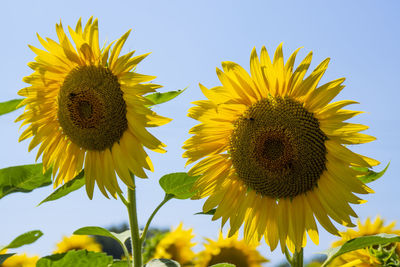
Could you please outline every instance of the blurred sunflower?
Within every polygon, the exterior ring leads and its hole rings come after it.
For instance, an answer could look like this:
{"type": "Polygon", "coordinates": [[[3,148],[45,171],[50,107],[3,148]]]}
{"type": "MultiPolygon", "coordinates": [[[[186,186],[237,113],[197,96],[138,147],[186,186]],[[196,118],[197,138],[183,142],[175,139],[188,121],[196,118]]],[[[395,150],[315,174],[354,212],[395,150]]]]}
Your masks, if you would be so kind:
{"type": "Polygon", "coordinates": [[[264,263],[269,261],[261,256],[257,249],[257,245],[252,244],[252,245],[247,244],[244,240],[238,240],[238,233],[229,238],[224,238],[221,232],[217,241],[212,240],[207,238],[208,243],[204,245],[205,249],[199,253],[196,260],[195,267],[206,267],[211,266],[215,264],[222,263],[228,263],[233,264],[237,267],[261,267],[263,262],[264,263]]]}
{"type": "MultiPolygon", "coordinates": [[[[383,246],[378,246],[362,249],[361,249],[344,254],[334,260],[330,266],[343,266],[348,267],[355,266],[366,267],[389,266],[400,266],[400,243],[396,243],[394,244],[390,244],[383,246]]],[[[384,227],[384,220],[379,217],[376,217],[374,222],[371,222],[370,218],[368,218],[363,225],[359,219],[358,224],[358,229],[349,229],[345,232],[340,232],[341,239],[333,243],[331,247],[337,247],[342,245],[347,241],[354,238],[382,233],[400,235],[400,230],[393,229],[395,226],[396,222],[392,222],[384,227]]]]}
{"type": "Polygon", "coordinates": [[[198,192],[197,198],[209,197],[203,207],[204,213],[217,206],[213,219],[222,218],[222,226],[230,219],[230,237],[244,224],[244,239],[249,242],[258,242],[264,236],[271,249],[275,249],[279,241],[283,252],[286,244],[291,251],[299,250],[306,245],[306,231],[314,242],[318,245],[318,232],[314,216],[327,231],[337,235],[338,231],[330,219],[347,226],[354,226],[349,216],[357,216],[348,203],[359,204],[365,202],[352,193],[366,194],[374,192],[356,178],[359,173],[350,166],[372,167],[380,162],[355,153],[344,145],[365,143],[375,140],[373,136],[358,133],[369,128],[363,125],[343,122],[363,112],[341,109],[346,106],[358,102],[347,100],[329,103],[344,87],[342,78],[317,86],[327,68],[329,59],[324,60],[307,78],[303,79],[310,65],[312,54],[310,52],[293,72],[297,49],[284,64],[282,45],[278,46],[272,62],[264,46],[259,59],[255,49],[251,52],[250,63],[250,75],[240,66],[232,62],[222,62],[223,71],[217,68],[217,75],[223,85],[208,89],[200,84],[200,88],[207,99],[193,102],[197,106],[190,108],[188,116],[201,122],[189,131],[193,136],[185,142],[183,148],[187,150],[183,156],[188,158],[187,164],[200,160],[188,173],[193,176],[202,175],[196,182],[195,187],[198,192]]]}
{"type": "Polygon", "coordinates": [[[39,258],[39,256],[34,256],[30,257],[25,253],[23,254],[16,254],[8,258],[1,264],[0,263],[0,267],[35,267],[37,262],[39,258]]]}
{"type": "Polygon", "coordinates": [[[113,196],[121,190],[116,179],[115,171],[127,186],[134,187],[130,172],[139,177],[147,178],[143,168],[153,171],[153,166],[142,146],[158,152],[164,152],[165,145],[148,132],[146,127],[156,127],[167,123],[171,120],[158,115],[145,106],[153,104],[142,95],[153,91],[162,86],[146,83],[156,77],[139,74],[133,71],[137,64],[149,54],[132,57],[134,51],[120,56],[121,49],[129,35],[129,31],[116,41],[103,48],[99,47],[98,21],[90,18],[84,28],[79,20],[74,31],[69,26],[69,32],[75,45],[69,40],[61,24],[55,24],[59,43],[48,38],[45,40],[38,35],[39,40],[45,50],[29,46],[37,56],[28,66],[35,72],[22,80],[32,85],[20,90],[17,94],[26,97],[20,105],[26,105],[24,113],[15,121],[23,121],[21,126],[30,124],[20,137],[19,141],[32,137],[29,147],[29,151],[41,143],[37,155],[37,159],[42,155],[44,172],[52,167],[55,187],[74,178],[84,166],[87,195],[92,199],[95,181],[103,194],[108,198],[107,191],[113,196]]]}
{"type": "Polygon", "coordinates": [[[71,250],[84,250],[96,252],[101,252],[102,250],[102,246],[98,243],[95,240],[95,239],[89,236],[83,235],[72,235],[68,237],[64,235],[63,240],[56,244],[57,249],[52,253],[63,253],[67,252],[71,250]]]}
{"type": "Polygon", "coordinates": [[[190,241],[194,238],[194,234],[192,232],[193,229],[184,230],[181,222],[178,227],[165,235],[158,243],[155,248],[153,259],[158,259],[162,258],[175,260],[182,265],[189,264],[194,258],[195,254],[192,250],[192,247],[196,244],[190,241]]]}

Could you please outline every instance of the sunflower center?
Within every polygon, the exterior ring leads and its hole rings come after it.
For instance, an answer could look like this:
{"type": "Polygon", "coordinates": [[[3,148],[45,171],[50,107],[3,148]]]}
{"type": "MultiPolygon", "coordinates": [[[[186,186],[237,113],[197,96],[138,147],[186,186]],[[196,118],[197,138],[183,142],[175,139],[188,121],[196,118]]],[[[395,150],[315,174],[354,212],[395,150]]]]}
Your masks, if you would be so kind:
{"type": "Polygon", "coordinates": [[[316,185],[322,173],[326,168],[326,148],[324,142],[328,139],[319,127],[319,123],[312,113],[308,112],[299,102],[286,98],[277,97],[264,99],[252,105],[235,123],[234,130],[230,139],[230,151],[233,165],[240,179],[250,188],[263,195],[276,198],[294,197],[313,189],[316,185]]]}
{"type": "Polygon", "coordinates": [[[61,87],[58,97],[58,119],[64,133],[77,145],[85,149],[102,151],[107,148],[111,148],[114,143],[120,140],[124,131],[128,128],[126,113],[126,106],[118,79],[109,69],[99,66],[82,66],[74,69],[67,75],[61,87]]]}
{"type": "Polygon", "coordinates": [[[215,255],[213,255],[207,265],[207,266],[211,266],[220,263],[229,263],[233,264],[238,267],[249,267],[250,265],[248,261],[249,256],[244,253],[239,249],[232,247],[221,247],[219,253],[215,255]]]}

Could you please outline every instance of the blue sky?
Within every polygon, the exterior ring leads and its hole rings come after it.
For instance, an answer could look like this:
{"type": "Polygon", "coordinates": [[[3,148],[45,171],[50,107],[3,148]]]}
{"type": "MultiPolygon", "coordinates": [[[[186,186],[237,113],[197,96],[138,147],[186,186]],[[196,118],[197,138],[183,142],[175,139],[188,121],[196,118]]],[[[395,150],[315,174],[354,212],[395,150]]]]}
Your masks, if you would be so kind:
{"type": "MultiPolygon", "coordinates": [[[[61,19],[64,25],[74,26],[80,17],[85,21],[91,16],[99,18],[100,40],[111,42],[130,29],[134,29],[125,46],[125,52],[136,50],[138,54],[153,52],[148,58],[138,66],[137,72],[157,76],[155,82],[164,86],[161,91],[175,90],[188,87],[187,91],[177,99],[156,108],[157,112],[174,120],[168,125],[156,129],[152,132],[168,145],[168,153],[161,155],[150,152],[156,171],[149,174],[150,179],[138,182],[138,205],[140,220],[142,224],[162,198],[162,192],[158,185],[158,178],[170,172],[187,171],[184,167],[182,144],[189,136],[187,132],[196,122],[186,116],[190,102],[204,98],[198,87],[199,81],[208,87],[220,85],[214,70],[223,61],[235,61],[248,70],[250,53],[254,46],[259,51],[264,44],[271,53],[283,41],[286,59],[297,47],[303,47],[297,59],[303,58],[309,51],[315,52],[311,68],[327,57],[331,57],[331,63],[321,83],[340,77],[346,77],[345,88],[337,99],[353,99],[361,103],[353,109],[367,111],[351,121],[371,126],[367,133],[376,136],[378,140],[369,144],[354,146],[353,150],[378,159],[384,164],[391,161],[391,165],[384,178],[370,185],[376,193],[366,197],[368,203],[354,207],[362,220],[379,214],[388,221],[400,219],[400,208],[398,204],[399,172],[399,106],[400,16],[400,1],[395,1],[198,1],[69,1],[8,1],[3,3],[0,17],[2,62],[0,66],[1,88],[0,101],[17,98],[17,91],[26,86],[21,78],[32,72],[26,64],[35,58],[27,44],[41,47],[36,37],[36,31],[42,36],[56,39],[55,24],[61,19]]],[[[52,192],[51,186],[28,194],[20,193],[8,196],[0,201],[0,244],[4,244],[19,234],[32,229],[41,229],[45,235],[36,243],[18,250],[44,255],[49,254],[63,235],[69,235],[77,228],[88,225],[111,226],[127,221],[127,215],[120,201],[106,199],[97,191],[91,202],[83,189],[55,202],[36,207],[39,202],[52,192]]],[[[210,218],[193,214],[201,210],[203,200],[195,201],[172,200],[155,218],[154,226],[165,227],[176,226],[182,221],[186,227],[193,227],[198,236],[196,241],[201,242],[203,236],[217,237],[220,222],[211,222],[210,218]]],[[[13,113],[0,117],[1,139],[0,167],[34,163],[35,151],[27,153],[28,142],[17,143],[19,125],[12,123],[21,110],[13,113]]],[[[310,257],[315,252],[324,250],[335,238],[320,227],[320,246],[311,245],[306,248],[306,257],[310,257]]],[[[283,258],[279,251],[271,253],[264,244],[259,250],[276,264],[283,258]]]]}

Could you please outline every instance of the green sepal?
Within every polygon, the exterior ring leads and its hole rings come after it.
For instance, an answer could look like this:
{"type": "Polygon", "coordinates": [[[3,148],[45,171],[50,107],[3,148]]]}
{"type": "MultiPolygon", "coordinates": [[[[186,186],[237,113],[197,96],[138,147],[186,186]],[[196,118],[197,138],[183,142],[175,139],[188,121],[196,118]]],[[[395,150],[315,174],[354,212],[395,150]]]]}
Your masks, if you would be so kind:
{"type": "Polygon", "coordinates": [[[44,234],[39,230],[34,230],[22,234],[17,237],[7,245],[5,246],[0,246],[0,251],[7,249],[18,248],[24,245],[30,244],[34,242],[42,236],[44,234]]]}
{"type": "Polygon", "coordinates": [[[0,103],[0,115],[3,115],[9,113],[18,109],[23,106],[19,106],[23,99],[13,99],[15,100],[11,100],[4,102],[0,103]]]}
{"type": "Polygon", "coordinates": [[[369,183],[374,181],[380,178],[384,175],[390,164],[390,161],[383,170],[379,172],[376,172],[368,168],[364,167],[359,167],[353,166],[352,168],[355,170],[365,173],[364,175],[358,177],[358,179],[362,181],[364,183],[369,183]]]}
{"type": "Polygon", "coordinates": [[[182,90],[172,91],[162,93],[160,92],[154,93],[144,96],[147,100],[149,100],[154,104],[150,106],[164,103],[169,101],[175,98],[185,91],[187,88],[187,87],[182,90]]]}
{"type": "Polygon", "coordinates": [[[1,264],[7,259],[12,256],[16,254],[17,253],[9,253],[5,254],[0,254],[0,264],[1,264]]]}
{"type": "Polygon", "coordinates": [[[34,164],[30,165],[24,165],[16,166],[0,169],[0,199],[9,194],[17,192],[30,192],[35,189],[41,187],[47,186],[52,183],[51,176],[51,169],[44,174],[43,173],[43,168],[42,164],[34,164]]]}
{"type": "Polygon", "coordinates": [[[216,211],[216,208],[215,208],[213,209],[212,209],[206,212],[200,212],[194,214],[196,215],[214,215],[216,211]]]}
{"type": "Polygon", "coordinates": [[[154,259],[148,262],[148,263],[143,266],[145,267],[180,267],[180,264],[177,262],[173,260],[169,259],[154,259]]]}
{"type": "Polygon", "coordinates": [[[391,243],[396,242],[400,242],[400,236],[393,234],[387,234],[381,233],[381,234],[365,236],[360,237],[352,239],[348,241],[341,246],[329,249],[321,253],[327,255],[327,259],[322,265],[322,267],[327,266],[335,258],[348,252],[360,249],[369,247],[375,245],[379,245],[391,243]]]}
{"type": "Polygon", "coordinates": [[[234,264],[226,263],[220,263],[216,264],[209,267],[235,267],[235,266],[234,264]]]}
{"type": "Polygon", "coordinates": [[[38,206],[46,202],[53,201],[65,196],[72,192],[77,190],[86,184],[85,183],[84,171],[83,169],[80,173],[71,180],[64,184],[38,204],[38,206]]]}
{"type": "Polygon", "coordinates": [[[161,178],[160,177],[159,183],[162,188],[165,192],[167,194],[173,195],[174,198],[181,199],[187,199],[193,197],[197,192],[192,190],[193,185],[200,176],[190,176],[184,172],[179,172],[177,173],[173,173],[165,175],[161,178]]]}
{"type": "Polygon", "coordinates": [[[36,267],[107,267],[112,266],[113,262],[113,258],[104,253],[98,252],[94,252],[83,250],[73,250],[66,253],[50,255],[42,258],[37,262],[36,267]]]}
{"type": "Polygon", "coordinates": [[[79,235],[96,235],[108,237],[112,238],[118,242],[121,246],[121,247],[125,248],[125,244],[124,244],[127,239],[130,238],[130,230],[127,230],[121,233],[115,233],[108,230],[104,228],[95,226],[91,226],[87,227],[84,227],[77,230],[72,234],[79,235]]]}

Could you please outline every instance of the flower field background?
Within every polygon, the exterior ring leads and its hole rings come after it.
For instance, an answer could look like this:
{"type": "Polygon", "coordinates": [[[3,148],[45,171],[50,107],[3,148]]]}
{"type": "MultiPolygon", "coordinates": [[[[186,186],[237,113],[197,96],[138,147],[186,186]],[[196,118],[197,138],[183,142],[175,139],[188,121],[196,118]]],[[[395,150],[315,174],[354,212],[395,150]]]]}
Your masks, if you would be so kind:
{"type": "MultiPolygon", "coordinates": [[[[66,1],[57,3],[53,1],[4,3],[3,11],[4,15],[0,17],[2,37],[0,45],[3,60],[0,69],[2,84],[0,102],[18,98],[17,92],[26,85],[21,79],[33,72],[25,65],[33,60],[34,54],[26,45],[41,46],[35,34],[56,39],[55,24],[61,20],[64,26],[74,26],[80,17],[84,23],[92,16],[99,18],[100,45],[120,38],[128,29],[132,29],[131,35],[124,45],[122,54],[136,50],[136,55],[152,53],[137,66],[137,72],[157,76],[153,83],[164,85],[157,91],[164,92],[187,88],[177,98],[153,108],[158,114],[173,119],[169,124],[149,130],[167,146],[165,155],[148,151],[154,166],[154,172],[147,171],[148,179],[137,179],[137,206],[140,227],[144,227],[145,221],[165,195],[159,184],[159,179],[166,174],[176,172],[188,172],[191,166],[185,167],[183,142],[189,138],[188,130],[198,123],[187,117],[188,109],[194,106],[190,102],[205,98],[198,86],[199,81],[209,89],[220,84],[214,69],[224,61],[234,61],[249,71],[249,56],[254,46],[259,51],[264,44],[271,55],[282,41],[285,61],[293,51],[302,45],[295,66],[312,50],[314,54],[309,72],[327,57],[331,58],[329,67],[320,84],[342,77],[346,77],[345,88],[335,100],[351,99],[361,103],[350,108],[366,112],[350,121],[371,127],[364,133],[377,137],[377,141],[350,148],[355,152],[378,159],[382,164],[373,170],[380,171],[391,161],[390,167],[383,178],[368,185],[376,192],[362,197],[369,202],[362,205],[352,205],[362,222],[379,215],[388,222],[400,220],[400,208],[398,204],[399,173],[400,125],[398,101],[400,96],[399,87],[400,36],[398,31],[400,3],[394,0],[381,2],[371,1],[356,2],[340,1],[325,3],[318,1],[306,1],[301,3],[294,1],[256,1],[252,2],[236,1],[121,1],[116,4],[105,1],[66,1]]],[[[69,236],[77,229],[87,226],[111,227],[129,221],[125,209],[118,200],[106,199],[96,186],[91,201],[83,188],[59,200],[37,205],[55,190],[50,185],[28,193],[16,193],[0,198],[0,245],[5,245],[19,235],[30,230],[40,229],[45,234],[33,244],[18,248],[15,252],[44,256],[51,254],[63,236],[69,236]]],[[[154,218],[152,226],[162,229],[176,228],[182,221],[185,227],[193,228],[196,235],[193,242],[200,243],[206,237],[217,241],[219,234],[220,220],[214,221],[207,215],[194,215],[202,210],[204,200],[185,200],[173,199],[166,204],[154,218]]],[[[1,139],[0,168],[34,163],[37,149],[27,153],[28,141],[18,143],[18,138],[22,131],[14,120],[22,113],[22,109],[0,117],[1,139]]],[[[320,241],[318,246],[308,240],[304,258],[308,260],[327,248],[338,239],[319,226],[320,241]]],[[[264,266],[276,266],[285,259],[279,249],[272,253],[263,240],[258,250],[269,262],[264,266]]],[[[340,231],[346,231],[345,227],[335,224],[340,231]]]]}

